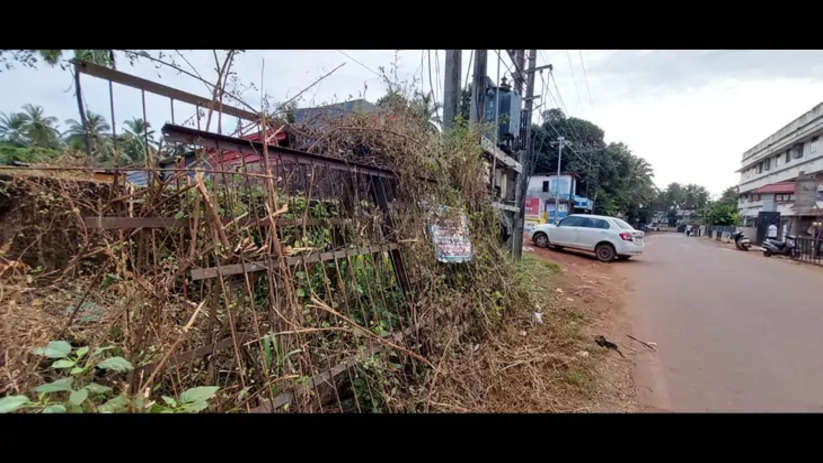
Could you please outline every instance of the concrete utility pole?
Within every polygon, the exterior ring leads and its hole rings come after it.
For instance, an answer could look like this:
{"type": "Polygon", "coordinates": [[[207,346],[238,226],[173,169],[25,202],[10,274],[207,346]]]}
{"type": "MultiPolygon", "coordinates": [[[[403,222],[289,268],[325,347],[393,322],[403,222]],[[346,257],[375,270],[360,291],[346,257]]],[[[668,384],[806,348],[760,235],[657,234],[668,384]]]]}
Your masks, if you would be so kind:
{"type": "Polygon", "coordinates": [[[450,130],[458,113],[459,102],[461,97],[461,58],[462,50],[446,50],[445,65],[444,100],[444,115],[443,126],[444,132],[450,130]]]}
{"type": "Polygon", "coordinates": [[[482,118],[484,107],[485,86],[487,62],[487,50],[475,50],[475,55],[473,79],[470,121],[475,123],[482,122],[482,118]]]}
{"type": "Polygon", "coordinates": [[[517,73],[515,77],[515,91],[520,95],[522,95],[523,85],[525,82],[525,77],[523,76],[521,71],[525,68],[525,50],[519,49],[520,50],[515,50],[513,60],[515,64],[516,68],[515,72],[517,73]]]}
{"type": "Polygon", "coordinates": [[[523,166],[523,171],[518,177],[515,192],[515,203],[519,210],[516,214],[513,229],[512,250],[514,258],[519,260],[522,255],[523,234],[525,210],[525,197],[527,190],[530,165],[526,160],[531,159],[532,142],[531,139],[531,122],[534,88],[534,82],[537,52],[536,49],[531,49],[529,56],[529,66],[527,72],[527,83],[525,103],[525,109],[526,139],[525,150],[520,150],[518,162],[523,166]]]}

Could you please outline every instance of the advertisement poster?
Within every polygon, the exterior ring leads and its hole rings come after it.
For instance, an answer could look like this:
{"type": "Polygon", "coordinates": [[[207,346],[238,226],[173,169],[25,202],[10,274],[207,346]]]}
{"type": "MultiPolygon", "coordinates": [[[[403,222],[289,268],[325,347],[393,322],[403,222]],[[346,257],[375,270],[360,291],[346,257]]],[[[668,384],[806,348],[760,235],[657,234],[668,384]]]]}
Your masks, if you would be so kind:
{"type": "MultiPolygon", "coordinates": [[[[548,214],[548,223],[555,223],[555,207],[554,203],[547,201],[546,204],[546,211],[548,214]]],[[[559,206],[559,213],[557,219],[558,221],[567,216],[568,214],[568,205],[562,202],[559,206]]]]}
{"type": "Polygon", "coordinates": [[[436,258],[439,262],[446,263],[461,263],[470,261],[472,256],[472,250],[467,223],[467,216],[463,213],[458,213],[450,208],[442,206],[429,228],[435,248],[436,258]]]}
{"type": "Polygon", "coordinates": [[[558,195],[560,199],[564,199],[566,200],[570,198],[572,180],[570,176],[563,175],[558,178],[557,176],[553,176],[549,178],[550,185],[549,186],[549,192],[553,196],[558,195]]]}
{"type": "Polygon", "coordinates": [[[526,198],[525,205],[525,211],[526,217],[539,217],[540,211],[540,198],[526,198]]]}

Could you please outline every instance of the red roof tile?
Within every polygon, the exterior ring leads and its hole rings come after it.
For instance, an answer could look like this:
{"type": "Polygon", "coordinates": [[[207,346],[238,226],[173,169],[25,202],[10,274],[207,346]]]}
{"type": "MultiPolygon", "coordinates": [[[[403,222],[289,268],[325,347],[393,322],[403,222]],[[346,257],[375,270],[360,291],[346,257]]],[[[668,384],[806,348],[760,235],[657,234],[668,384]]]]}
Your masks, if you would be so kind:
{"type": "Polygon", "coordinates": [[[780,194],[795,193],[795,182],[780,182],[763,186],[752,191],[753,194],[780,194]]]}

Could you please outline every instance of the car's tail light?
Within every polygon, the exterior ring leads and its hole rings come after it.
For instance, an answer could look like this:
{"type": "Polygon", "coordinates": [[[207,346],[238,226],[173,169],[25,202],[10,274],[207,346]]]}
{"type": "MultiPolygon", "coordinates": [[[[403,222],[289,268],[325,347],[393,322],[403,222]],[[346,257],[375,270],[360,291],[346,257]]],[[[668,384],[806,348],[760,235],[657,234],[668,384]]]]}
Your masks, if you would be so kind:
{"type": "Polygon", "coordinates": [[[624,232],[619,234],[620,238],[626,241],[633,241],[633,235],[630,233],[624,232]]]}

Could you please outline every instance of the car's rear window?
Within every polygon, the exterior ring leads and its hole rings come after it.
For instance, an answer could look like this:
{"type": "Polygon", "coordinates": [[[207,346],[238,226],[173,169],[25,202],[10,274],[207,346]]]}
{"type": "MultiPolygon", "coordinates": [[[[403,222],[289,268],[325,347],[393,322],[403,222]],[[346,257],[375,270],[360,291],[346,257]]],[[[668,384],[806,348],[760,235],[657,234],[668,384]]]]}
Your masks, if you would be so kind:
{"type": "Polygon", "coordinates": [[[617,224],[620,228],[625,229],[632,229],[632,227],[628,224],[620,219],[614,218],[612,218],[612,221],[617,224]]]}

